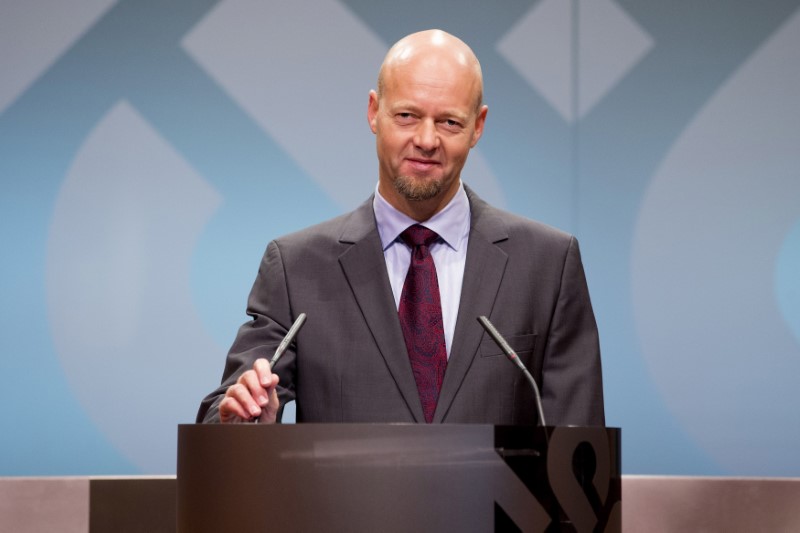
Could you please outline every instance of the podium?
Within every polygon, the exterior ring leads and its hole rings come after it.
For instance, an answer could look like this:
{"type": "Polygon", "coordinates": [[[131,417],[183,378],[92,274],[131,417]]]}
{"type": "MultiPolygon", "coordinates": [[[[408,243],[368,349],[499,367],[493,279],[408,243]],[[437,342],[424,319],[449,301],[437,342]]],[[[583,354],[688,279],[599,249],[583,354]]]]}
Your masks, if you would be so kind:
{"type": "Polygon", "coordinates": [[[571,531],[621,532],[620,430],[615,428],[396,424],[318,424],[272,425],[243,424],[239,425],[179,425],[177,479],[177,527],[178,533],[288,531],[404,532],[571,531]]]}

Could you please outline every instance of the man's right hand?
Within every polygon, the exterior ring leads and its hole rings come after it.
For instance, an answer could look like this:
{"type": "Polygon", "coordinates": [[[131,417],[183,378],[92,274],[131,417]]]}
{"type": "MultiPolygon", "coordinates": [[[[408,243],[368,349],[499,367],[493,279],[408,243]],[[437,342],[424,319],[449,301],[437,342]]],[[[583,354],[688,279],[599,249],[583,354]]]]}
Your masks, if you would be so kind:
{"type": "Polygon", "coordinates": [[[268,360],[261,358],[255,361],[252,369],[245,372],[238,378],[236,383],[228,388],[219,407],[220,422],[226,423],[247,422],[257,417],[259,423],[275,423],[279,407],[279,402],[276,388],[279,380],[278,376],[272,373],[268,360]]]}

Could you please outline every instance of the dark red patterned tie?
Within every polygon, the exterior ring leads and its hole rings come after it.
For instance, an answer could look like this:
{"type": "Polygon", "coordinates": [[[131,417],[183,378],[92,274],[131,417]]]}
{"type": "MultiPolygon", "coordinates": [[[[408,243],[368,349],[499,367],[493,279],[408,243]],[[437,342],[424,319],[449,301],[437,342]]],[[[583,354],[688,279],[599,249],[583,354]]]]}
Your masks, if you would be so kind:
{"type": "Polygon", "coordinates": [[[432,422],[447,363],[447,358],[438,281],[434,262],[428,246],[439,237],[435,232],[419,225],[412,225],[401,234],[401,238],[412,248],[411,261],[402,291],[399,308],[399,317],[413,372],[419,393],[426,422],[432,422]]]}

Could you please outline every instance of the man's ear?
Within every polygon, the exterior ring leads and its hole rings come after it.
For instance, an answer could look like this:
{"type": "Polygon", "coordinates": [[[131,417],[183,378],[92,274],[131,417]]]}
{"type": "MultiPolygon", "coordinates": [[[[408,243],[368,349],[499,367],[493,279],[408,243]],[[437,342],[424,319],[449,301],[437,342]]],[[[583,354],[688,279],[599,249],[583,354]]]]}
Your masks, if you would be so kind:
{"type": "Polygon", "coordinates": [[[476,117],[475,122],[475,126],[472,137],[470,148],[475,146],[482,135],[484,128],[486,118],[488,111],[488,106],[482,105],[476,117]]]}
{"type": "Polygon", "coordinates": [[[374,133],[377,133],[377,120],[379,105],[378,96],[375,90],[371,90],[369,94],[369,99],[367,116],[371,131],[374,133]]]}

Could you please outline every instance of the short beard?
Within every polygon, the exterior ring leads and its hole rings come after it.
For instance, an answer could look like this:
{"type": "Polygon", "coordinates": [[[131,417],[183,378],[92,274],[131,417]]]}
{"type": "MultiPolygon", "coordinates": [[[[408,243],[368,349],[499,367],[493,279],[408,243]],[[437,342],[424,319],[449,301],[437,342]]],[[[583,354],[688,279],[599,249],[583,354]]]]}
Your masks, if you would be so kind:
{"type": "Polygon", "coordinates": [[[426,180],[418,180],[412,177],[406,176],[397,176],[393,183],[396,190],[409,201],[424,201],[435,197],[441,192],[442,186],[442,181],[438,179],[426,180]]]}

